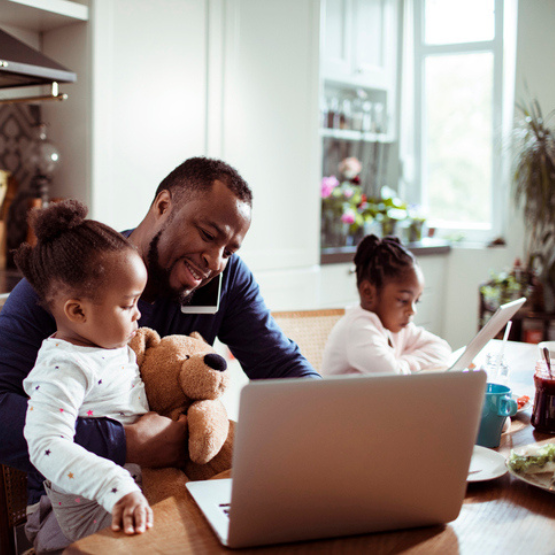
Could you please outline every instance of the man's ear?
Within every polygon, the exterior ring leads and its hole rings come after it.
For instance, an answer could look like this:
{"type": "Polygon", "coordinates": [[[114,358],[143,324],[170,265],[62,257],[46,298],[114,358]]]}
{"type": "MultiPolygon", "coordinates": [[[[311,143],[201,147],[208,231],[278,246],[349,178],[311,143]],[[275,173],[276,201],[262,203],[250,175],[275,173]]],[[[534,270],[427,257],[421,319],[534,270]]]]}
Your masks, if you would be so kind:
{"type": "Polygon", "coordinates": [[[154,212],[157,217],[166,216],[170,213],[172,206],[172,196],[170,191],[164,188],[156,197],[153,204],[154,212]]]}
{"type": "Polygon", "coordinates": [[[71,322],[76,323],[82,323],[86,322],[87,315],[86,310],[82,302],[78,299],[68,299],[64,304],[64,314],[71,322]]]}
{"type": "Polygon", "coordinates": [[[377,298],[377,290],[375,286],[371,282],[367,280],[363,280],[359,286],[359,293],[362,303],[364,307],[371,310],[377,298]]]}

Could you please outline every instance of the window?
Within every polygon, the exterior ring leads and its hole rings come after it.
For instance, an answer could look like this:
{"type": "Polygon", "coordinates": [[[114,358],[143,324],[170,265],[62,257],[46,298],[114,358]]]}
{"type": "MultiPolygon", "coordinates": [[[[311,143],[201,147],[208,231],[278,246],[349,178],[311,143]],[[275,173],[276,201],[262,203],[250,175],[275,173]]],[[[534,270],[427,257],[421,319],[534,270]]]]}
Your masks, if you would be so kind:
{"type": "Polygon", "coordinates": [[[504,214],[508,205],[510,182],[507,164],[506,131],[512,116],[514,82],[508,87],[514,72],[515,32],[510,23],[517,9],[511,10],[510,1],[498,0],[415,0],[407,2],[403,89],[403,104],[401,120],[402,156],[404,163],[404,195],[414,203],[422,205],[427,214],[429,227],[434,227],[440,236],[462,236],[466,239],[487,241],[502,234],[504,214]]]}

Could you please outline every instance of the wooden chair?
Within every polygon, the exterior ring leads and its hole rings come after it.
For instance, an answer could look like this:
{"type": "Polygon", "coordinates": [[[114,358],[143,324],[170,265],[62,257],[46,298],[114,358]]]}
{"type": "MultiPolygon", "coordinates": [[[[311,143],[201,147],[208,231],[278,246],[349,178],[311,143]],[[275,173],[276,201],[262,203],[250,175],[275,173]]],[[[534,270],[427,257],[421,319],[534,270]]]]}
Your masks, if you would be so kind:
{"type": "Polygon", "coordinates": [[[26,522],[27,490],[27,477],[26,473],[4,465],[0,465],[0,553],[10,555],[16,555],[17,549],[16,527],[26,522]]]}
{"type": "Polygon", "coordinates": [[[315,370],[320,371],[322,362],[323,351],[330,332],[337,321],[346,313],[342,307],[341,309],[328,309],[282,312],[273,312],[272,315],[287,337],[294,341],[298,344],[302,354],[311,364],[315,370]]]}
{"type": "MultiPolygon", "coordinates": [[[[4,465],[0,465],[0,554],[15,555],[17,551],[16,527],[26,521],[27,491],[27,477],[26,473],[4,465]]],[[[7,294],[0,294],[0,312],[9,295],[7,294]]]]}

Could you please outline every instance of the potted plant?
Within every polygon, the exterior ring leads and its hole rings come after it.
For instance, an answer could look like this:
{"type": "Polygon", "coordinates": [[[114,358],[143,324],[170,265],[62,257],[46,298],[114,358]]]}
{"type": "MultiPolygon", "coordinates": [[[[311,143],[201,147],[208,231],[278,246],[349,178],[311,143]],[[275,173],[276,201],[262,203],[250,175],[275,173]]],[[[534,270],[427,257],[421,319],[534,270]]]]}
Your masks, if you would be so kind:
{"type": "Polygon", "coordinates": [[[555,133],[548,125],[554,111],[544,118],[538,100],[532,100],[529,105],[517,104],[517,110],[523,115],[516,123],[513,133],[513,153],[514,171],[513,175],[514,193],[516,204],[523,207],[526,230],[526,266],[531,277],[536,275],[544,286],[547,311],[553,311],[555,294],[555,133]]]}
{"type": "Polygon", "coordinates": [[[396,192],[387,186],[383,186],[380,192],[380,198],[376,200],[377,206],[377,213],[376,220],[381,223],[383,237],[390,235],[395,235],[397,223],[407,218],[407,205],[396,196],[396,192]]]}

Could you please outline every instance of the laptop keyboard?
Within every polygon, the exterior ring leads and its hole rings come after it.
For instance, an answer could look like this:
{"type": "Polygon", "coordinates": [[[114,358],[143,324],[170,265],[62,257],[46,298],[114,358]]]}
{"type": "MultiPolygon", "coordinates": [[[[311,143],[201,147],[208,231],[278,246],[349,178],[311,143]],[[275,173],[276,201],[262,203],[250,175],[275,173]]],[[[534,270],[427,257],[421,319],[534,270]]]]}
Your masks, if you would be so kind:
{"type": "Polygon", "coordinates": [[[220,508],[227,517],[229,518],[230,507],[231,503],[220,503],[219,506],[220,508]]]}

